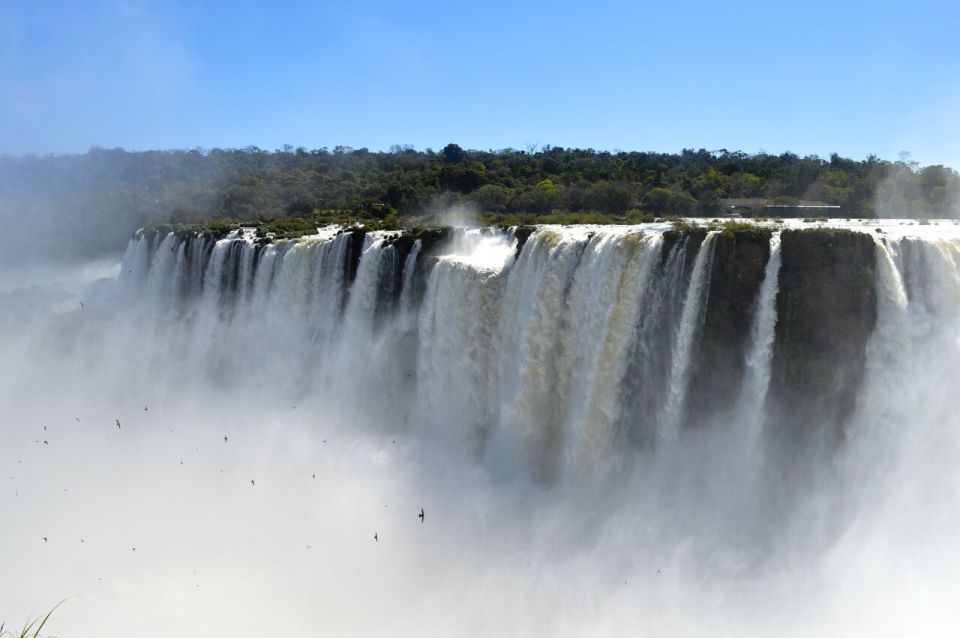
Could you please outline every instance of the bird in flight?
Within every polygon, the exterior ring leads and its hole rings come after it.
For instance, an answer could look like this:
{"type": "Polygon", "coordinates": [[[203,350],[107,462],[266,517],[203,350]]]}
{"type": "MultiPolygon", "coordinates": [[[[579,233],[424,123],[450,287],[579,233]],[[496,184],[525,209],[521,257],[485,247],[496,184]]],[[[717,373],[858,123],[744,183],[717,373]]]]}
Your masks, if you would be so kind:
{"type": "Polygon", "coordinates": [[[223,438],[224,442],[227,443],[228,441],[228,437],[225,435],[223,438]]]}
{"type": "Polygon", "coordinates": [[[420,511],[419,516],[418,516],[422,524],[424,521],[425,516],[424,512],[424,509],[421,507],[420,511]]]}
{"type": "Polygon", "coordinates": [[[378,543],[378,535],[376,532],[373,537],[376,543],[377,541],[378,543]]]}
{"type": "Polygon", "coordinates": [[[144,408],[145,413],[147,410],[148,412],[148,408],[146,405],[144,408]]]}
{"type": "Polygon", "coordinates": [[[120,429],[121,427],[121,423],[120,423],[119,419],[115,419],[115,423],[117,428],[120,429]]]}
{"type": "Polygon", "coordinates": [[[43,542],[45,543],[49,542],[48,541],[47,537],[43,537],[43,542]]]}
{"type": "Polygon", "coordinates": [[[81,307],[82,308],[86,307],[85,306],[83,302],[82,301],[79,302],[81,307]]]}
{"type": "Polygon", "coordinates": [[[250,482],[252,486],[255,486],[255,480],[251,479],[250,482]]]}

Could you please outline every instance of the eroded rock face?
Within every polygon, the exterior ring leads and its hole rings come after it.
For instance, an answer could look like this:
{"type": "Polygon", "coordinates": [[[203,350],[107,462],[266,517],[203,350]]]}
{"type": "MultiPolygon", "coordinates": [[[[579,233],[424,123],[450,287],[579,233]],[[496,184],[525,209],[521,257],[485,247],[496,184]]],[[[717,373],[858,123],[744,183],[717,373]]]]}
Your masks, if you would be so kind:
{"type": "Polygon", "coordinates": [[[521,252],[526,242],[532,233],[536,230],[536,226],[520,226],[514,229],[514,236],[517,240],[517,244],[515,256],[519,258],[521,252]]]}
{"type": "Polygon", "coordinates": [[[351,238],[346,258],[347,262],[345,270],[345,283],[347,287],[352,283],[356,275],[363,250],[364,240],[367,232],[364,227],[347,229],[343,232],[349,233],[351,238]]]}
{"type": "Polygon", "coordinates": [[[770,435],[791,444],[834,445],[842,435],[842,424],[852,411],[864,372],[867,342],[876,324],[875,255],[873,238],[861,233],[825,229],[821,230],[785,231],[782,235],[782,261],[777,309],[777,320],[768,402],[770,435]]]}
{"type": "MultiPolygon", "coordinates": [[[[866,234],[833,229],[807,229],[782,231],[777,316],[765,431],[781,450],[812,443],[835,447],[851,412],[864,374],[866,345],[876,323],[874,238],[866,234]]],[[[770,254],[770,230],[755,228],[722,231],[715,236],[701,326],[691,356],[683,422],[688,427],[706,426],[728,419],[740,396],[757,300],[770,254]]],[[[653,444],[670,375],[677,328],[693,266],[705,243],[706,228],[675,228],[664,233],[660,261],[653,275],[656,285],[637,324],[638,338],[627,358],[620,427],[639,445],[653,444]]],[[[386,245],[379,262],[376,316],[387,317],[397,306],[404,282],[403,269],[416,240],[422,243],[409,290],[413,307],[420,306],[431,270],[448,244],[452,229],[439,227],[380,234],[386,245]]],[[[345,302],[358,268],[366,233],[363,228],[344,229],[346,243],[343,292],[345,302]]],[[[189,281],[203,280],[187,270],[206,263],[214,243],[212,237],[182,230],[188,243],[184,256],[189,281]]],[[[224,293],[220,301],[229,302],[240,283],[241,239],[224,256],[220,280],[224,293]]],[[[162,234],[154,229],[141,233],[150,251],[155,251],[162,234]]],[[[533,228],[524,226],[513,231],[520,251],[533,228]]]]}
{"type": "Polygon", "coordinates": [[[691,379],[689,408],[691,423],[702,424],[732,408],[736,402],[744,374],[745,362],[756,302],[770,253],[770,232],[757,230],[718,234],[715,241],[709,291],[699,349],[694,359],[695,365],[691,379]]]}

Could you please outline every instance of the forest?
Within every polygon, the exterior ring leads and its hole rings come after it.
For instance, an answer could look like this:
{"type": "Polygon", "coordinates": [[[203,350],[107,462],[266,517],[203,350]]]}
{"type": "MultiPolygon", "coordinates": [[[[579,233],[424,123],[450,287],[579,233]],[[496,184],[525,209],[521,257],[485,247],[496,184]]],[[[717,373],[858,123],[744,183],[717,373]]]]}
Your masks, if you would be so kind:
{"type": "Polygon", "coordinates": [[[942,164],[922,167],[904,152],[896,162],[871,156],[859,161],[834,154],[828,157],[686,149],[679,153],[613,152],[545,146],[523,150],[468,150],[452,143],[437,151],[396,145],[383,152],[339,146],[310,150],[288,146],[272,151],[257,148],[150,151],[92,148],[85,154],[52,156],[0,156],[0,207],[8,231],[44,233],[48,242],[62,243],[72,235],[99,249],[122,244],[134,229],[151,224],[227,220],[327,219],[331,221],[374,220],[389,227],[453,209],[470,212],[485,223],[582,222],[636,221],[664,216],[720,216],[724,199],[745,198],[786,205],[805,200],[840,206],[832,212],[841,217],[956,217],[960,198],[960,175],[942,164]]]}

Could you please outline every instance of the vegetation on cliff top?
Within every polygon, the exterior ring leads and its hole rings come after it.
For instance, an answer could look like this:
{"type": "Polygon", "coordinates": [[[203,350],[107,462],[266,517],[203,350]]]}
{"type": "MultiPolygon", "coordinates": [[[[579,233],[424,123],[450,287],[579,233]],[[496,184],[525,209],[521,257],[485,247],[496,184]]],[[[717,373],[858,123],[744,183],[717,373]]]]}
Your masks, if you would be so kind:
{"type": "MultiPolygon", "coordinates": [[[[205,234],[218,239],[243,228],[254,230],[260,241],[293,239],[316,234],[319,228],[334,225],[350,228],[362,227],[366,231],[402,231],[412,239],[448,233],[450,224],[426,222],[421,218],[402,218],[394,215],[382,220],[374,218],[359,218],[337,211],[318,211],[313,214],[300,217],[268,220],[239,220],[219,218],[187,223],[159,223],[145,228],[144,232],[205,234]]],[[[824,226],[816,222],[828,222],[826,218],[804,219],[805,223],[818,224],[805,228],[784,229],[784,219],[722,219],[718,218],[699,220],[675,217],[655,218],[650,214],[600,217],[590,215],[565,214],[534,217],[527,215],[498,216],[482,215],[476,220],[481,226],[511,228],[525,240],[538,224],[630,224],[656,222],[668,222],[673,234],[716,231],[727,237],[739,236],[745,233],[767,235],[777,229],[792,233],[815,233],[829,237],[862,233],[857,230],[824,226]]]]}
{"type": "MultiPolygon", "coordinates": [[[[279,237],[300,235],[307,226],[363,221],[368,227],[394,228],[415,218],[418,225],[451,223],[443,214],[451,210],[468,213],[478,223],[507,226],[537,223],[633,223],[671,215],[719,216],[725,198],[750,198],[788,206],[800,199],[837,204],[842,217],[909,216],[922,218],[955,216],[960,202],[960,175],[944,166],[921,167],[905,158],[892,162],[870,157],[860,162],[834,155],[828,158],[685,149],[682,153],[610,152],[552,147],[525,150],[473,151],[451,144],[438,151],[394,147],[388,153],[346,148],[308,150],[288,147],[270,153],[259,148],[132,152],[96,148],[82,155],[0,157],[0,189],[7,234],[37,236],[58,255],[113,252],[138,228],[160,223],[216,225],[217,221],[268,224],[279,237]]],[[[36,249],[11,243],[9,259],[24,258],[36,249]]]]}
{"type": "Polygon", "coordinates": [[[789,205],[799,200],[816,200],[839,206],[844,217],[871,217],[883,206],[909,217],[953,216],[960,191],[960,178],[955,170],[939,166],[920,167],[913,161],[884,161],[872,156],[862,161],[832,157],[755,154],[687,149],[678,154],[639,152],[608,152],[548,147],[535,151],[473,151],[451,143],[438,152],[396,146],[388,153],[341,147],[314,150],[286,147],[273,153],[259,149],[128,152],[120,149],[95,149],[78,156],[0,157],[0,189],[12,196],[40,187],[51,196],[70,196],[74,207],[132,211],[140,215],[145,223],[162,221],[187,222],[220,217],[235,219],[275,219],[310,215],[317,211],[338,211],[356,218],[384,219],[392,215],[422,215],[466,203],[491,216],[523,215],[537,217],[570,213],[616,216],[631,214],[715,216],[721,212],[721,200],[729,198],[760,198],[772,203],[789,205]]]}

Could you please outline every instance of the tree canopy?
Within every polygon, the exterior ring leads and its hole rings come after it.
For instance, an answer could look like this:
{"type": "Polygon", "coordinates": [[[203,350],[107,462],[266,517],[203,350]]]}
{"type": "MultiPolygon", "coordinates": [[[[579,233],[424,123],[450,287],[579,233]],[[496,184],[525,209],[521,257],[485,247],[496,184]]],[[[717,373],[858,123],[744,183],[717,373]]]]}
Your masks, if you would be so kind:
{"type": "Polygon", "coordinates": [[[960,177],[955,170],[940,165],[921,167],[904,155],[897,161],[808,156],[685,149],[682,153],[613,152],[545,146],[538,150],[467,150],[452,142],[438,152],[396,145],[385,153],[341,146],[311,150],[287,146],[272,152],[257,148],[129,152],[121,149],[94,148],[83,155],[0,157],[0,190],[6,218],[25,218],[51,233],[64,232],[62,225],[96,224],[102,243],[114,245],[138,227],[156,222],[191,222],[216,218],[260,220],[301,217],[321,211],[336,211],[355,218],[377,219],[421,215],[450,205],[467,204],[493,218],[524,214],[530,222],[546,215],[568,214],[567,220],[588,214],[593,219],[635,213],[658,215],[719,215],[724,198],[760,198],[771,201],[815,200],[838,206],[840,216],[955,217],[960,199],[960,177]]]}

